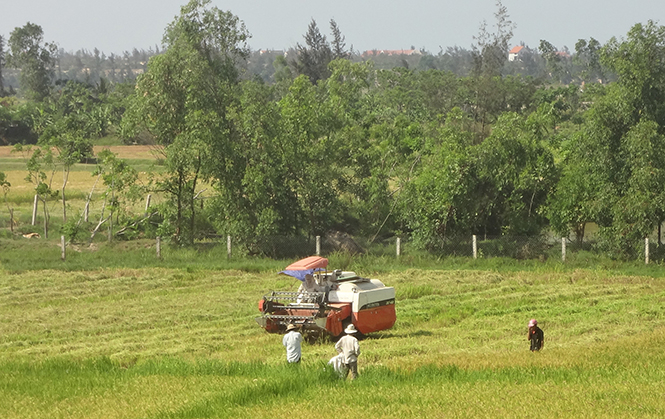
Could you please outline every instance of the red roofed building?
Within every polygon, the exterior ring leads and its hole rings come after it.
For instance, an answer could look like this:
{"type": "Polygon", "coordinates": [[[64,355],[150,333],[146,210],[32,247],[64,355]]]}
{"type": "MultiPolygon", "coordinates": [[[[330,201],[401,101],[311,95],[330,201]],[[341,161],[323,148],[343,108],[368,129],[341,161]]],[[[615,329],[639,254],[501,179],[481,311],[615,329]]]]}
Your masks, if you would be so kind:
{"type": "Polygon", "coordinates": [[[510,50],[509,53],[508,60],[511,62],[517,59],[520,53],[524,50],[524,46],[516,46],[510,50]]]}

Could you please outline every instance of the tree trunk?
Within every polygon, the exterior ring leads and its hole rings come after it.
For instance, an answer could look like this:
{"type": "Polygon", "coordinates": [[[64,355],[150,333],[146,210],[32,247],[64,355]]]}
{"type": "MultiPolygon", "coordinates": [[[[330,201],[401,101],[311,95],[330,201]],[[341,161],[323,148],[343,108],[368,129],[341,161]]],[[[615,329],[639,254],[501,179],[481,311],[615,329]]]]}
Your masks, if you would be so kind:
{"type": "Polygon", "coordinates": [[[112,179],[111,192],[111,206],[109,218],[108,233],[108,241],[110,242],[112,241],[113,219],[115,201],[114,198],[114,179],[112,179]]]}
{"type": "Polygon", "coordinates": [[[44,237],[47,238],[48,238],[48,221],[49,223],[48,216],[48,212],[47,208],[46,201],[45,199],[42,199],[43,208],[44,216],[44,237]]]}
{"type": "Polygon", "coordinates": [[[66,204],[65,189],[68,181],[69,169],[64,170],[63,168],[63,183],[61,191],[62,191],[62,196],[63,218],[63,224],[67,222],[66,204]]]}

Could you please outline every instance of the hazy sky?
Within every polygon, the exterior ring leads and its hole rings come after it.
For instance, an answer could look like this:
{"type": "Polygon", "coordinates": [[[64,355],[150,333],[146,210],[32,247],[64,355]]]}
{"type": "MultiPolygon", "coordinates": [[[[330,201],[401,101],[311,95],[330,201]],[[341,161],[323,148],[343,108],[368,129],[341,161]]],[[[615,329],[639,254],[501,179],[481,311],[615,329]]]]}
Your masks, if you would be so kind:
{"type": "MultiPolygon", "coordinates": [[[[346,39],[347,47],[353,46],[354,50],[424,48],[433,53],[447,47],[457,46],[469,49],[482,21],[487,21],[489,27],[495,23],[494,14],[497,9],[495,0],[327,0],[213,0],[212,5],[235,14],[244,22],[252,37],[249,42],[252,49],[285,49],[304,42],[303,36],[311,19],[315,19],[322,33],[329,36],[329,21],[334,18],[346,39]]],[[[55,42],[67,51],[97,48],[108,54],[160,46],[165,27],[173,20],[186,0],[0,0],[0,34],[7,39],[13,28],[32,22],[43,27],[46,41],[55,42]]],[[[603,44],[613,36],[622,39],[634,24],[652,20],[665,25],[665,0],[559,0],[549,1],[502,0],[515,27],[512,44],[524,43],[536,49],[543,38],[559,48],[566,46],[573,51],[577,39],[594,37],[603,44]]]]}

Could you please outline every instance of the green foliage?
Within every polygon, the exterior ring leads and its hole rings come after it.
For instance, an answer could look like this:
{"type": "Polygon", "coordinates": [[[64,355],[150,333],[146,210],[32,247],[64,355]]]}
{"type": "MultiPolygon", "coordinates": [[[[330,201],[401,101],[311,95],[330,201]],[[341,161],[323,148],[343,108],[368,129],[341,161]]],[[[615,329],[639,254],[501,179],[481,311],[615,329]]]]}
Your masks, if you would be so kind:
{"type": "Polygon", "coordinates": [[[190,244],[194,241],[197,207],[195,203],[199,182],[214,178],[223,188],[227,188],[237,180],[236,156],[242,152],[234,141],[234,133],[229,122],[228,109],[235,103],[238,78],[237,62],[248,55],[246,44],[248,35],[243,24],[231,13],[208,7],[210,2],[206,0],[193,0],[181,9],[181,13],[167,28],[164,41],[168,47],[165,53],[152,59],[148,65],[148,70],[139,80],[125,123],[125,131],[147,129],[164,148],[166,175],[157,180],[157,190],[168,194],[174,209],[169,222],[174,228],[174,240],[190,244]]]}
{"type": "Polygon", "coordinates": [[[515,114],[505,114],[497,123],[491,136],[482,143],[474,146],[471,134],[458,129],[465,124],[464,116],[458,112],[449,114],[447,125],[440,133],[440,144],[434,148],[431,156],[424,157],[422,168],[409,188],[405,201],[406,224],[414,231],[414,239],[418,245],[428,247],[445,240],[447,236],[482,234],[538,235],[547,225],[545,214],[546,199],[554,184],[557,174],[552,155],[541,143],[542,121],[535,117],[526,122],[515,114]]]}
{"type": "MultiPolygon", "coordinates": [[[[159,169],[147,177],[147,184],[130,188],[140,177],[126,167],[155,170],[144,165],[99,157],[104,174],[107,219],[125,238],[160,235],[180,245],[230,235],[243,246],[242,254],[290,255],[274,237],[309,238],[336,230],[367,237],[370,247],[392,237],[410,235],[417,250],[450,250],[452,237],[528,235],[538,237],[547,230],[566,237],[573,231],[581,246],[588,223],[599,225],[601,242],[614,258],[637,258],[643,238],[652,235],[665,218],[665,197],[660,193],[665,159],[662,155],[665,117],[665,72],[662,67],[665,30],[652,22],[633,26],[625,41],[613,39],[602,47],[594,38],[578,41],[572,61],[545,40],[541,42],[542,56],[527,48],[519,60],[506,64],[506,50],[513,28],[505,7],[498,2],[496,33],[489,33],[484,23],[472,52],[452,48],[437,55],[408,56],[399,68],[380,60],[363,60],[347,53],[339,27],[331,20],[331,43],[322,35],[312,20],[298,59],[302,75],[295,78],[283,54],[273,50],[270,60],[257,51],[248,64],[247,30],[239,19],[204,0],[192,0],[166,29],[163,53],[152,56],[137,84],[100,81],[94,86],[78,82],[59,83],[42,102],[1,99],[0,134],[8,143],[39,135],[41,149],[28,160],[28,176],[44,203],[58,196],[52,184],[55,170],[63,170],[63,224],[67,225],[65,194],[68,172],[91,155],[92,141],[112,142],[116,133],[127,143],[157,143],[159,169]],[[131,209],[141,190],[163,198],[152,218],[139,217],[131,209]],[[546,85],[548,77],[526,78],[527,70],[544,77],[546,70],[563,84],[546,85]],[[243,71],[256,63],[265,69],[260,78],[249,76],[243,71]],[[265,70],[273,57],[275,74],[265,70]]],[[[524,252],[505,243],[495,249],[499,254],[532,255],[547,252],[536,245],[524,252]]],[[[24,202],[31,198],[24,192],[8,201],[24,202]]],[[[25,40],[38,40],[41,28],[29,26],[35,32],[25,40]]],[[[139,63],[140,51],[124,57],[139,63]]],[[[105,57],[95,52],[98,68],[105,57]]],[[[16,163],[2,168],[10,175],[16,163]]]]}
{"type": "Polygon", "coordinates": [[[348,59],[350,54],[345,49],[344,37],[335,21],[331,18],[330,26],[333,39],[331,43],[327,41],[326,36],[321,34],[315,20],[313,18],[308,27],[308,32],[304,35],[305,41],[305,45],[297,44],[297,58],[291,63],[299,74],[307,76],[312,84],[316,85],[321,80],[325,80],[332,74],[329,65],[333,60],[348,59]]]}
{"type": "Polygon", "coordinates": [[[39,101],[48,96],[54,69],[57,50],[55,43],[44,43],[43,38],[43,31],[41,26],[29,22],[22,27],[13,30],[8,41],[9,51],[7,58],[9,66],[21,69],[20,78],[24,96],[39,101]]]}
{"type": "Polygon", "coordinates": [[[86,225],[70,217],[65,223],[60,226],[60,233],[65,236],[67,241],[73,243],[81,242],[85,240],[89,237],[89,233],[90,225],[86,225]]]}
{"type": "MultiPolygon", "coordinates": [[[[109,206],[109,214],[105,221],[108,221],[109,229],[113,230],[114,217],[116,222],[126,226],[134,221],[132,214],[127,211],[128,203],[134,203],[147,188],[138,181],[138,172],[125,161],[120,159],[113,153],[107,149],[98,152],[98,165],[92,175],[100,177],[106,188],[103,193],[104,201],[104,207],[109,206]]],[[[103,209],[99,219],[104,221],[104,213],[103,209]]],[[[130,230],[125,237],[130,234],[130,230]]]]}
{"type": "Polygon", "coordinates": [[[656,229],[665,219],[665,208],[661,189],[665,159],[662,152],[665,115],[662,98],[665,94],[665,68],[660,59],[665,49],[665,29],[650,22],[646,25],[636,24],[622,43],[613,38],[600,52],[601,61],[618,76],[617,82],[606,88],[601,96],[597,96],[588,114],[583,128],[580,133],[571,138],[561,185],[552,201],[553,227],[560,232],[572,227],[580,239],[586,222],[593,221],[599,225],[602,242],[615,258],[634,258],[639,251],[639,242],[656,229]]]}
{"type": "Polygon", "coordinates": [[[490,34],[487,30],[487,22],[482,22],[478,36],[473,36],[478,45],[473,45],[474,68],[473,72],[477,77],[486,78],[490,78],[501,75],[502,70],[507,60],[508,56],[509,43],[513,35],[514,23],[510,20],[506,7],[502,4],[500,0],[496,1],[497,10],[494,15],[496,20],[496,33],[490,34]]]}

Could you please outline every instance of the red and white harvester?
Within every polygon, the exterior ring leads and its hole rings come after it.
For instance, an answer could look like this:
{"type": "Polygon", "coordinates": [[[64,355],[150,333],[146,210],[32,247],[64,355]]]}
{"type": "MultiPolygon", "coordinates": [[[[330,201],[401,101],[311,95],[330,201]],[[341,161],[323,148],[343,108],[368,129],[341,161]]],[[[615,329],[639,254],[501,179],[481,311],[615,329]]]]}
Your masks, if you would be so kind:
{"type": "Polygon", "coordinates": [[[273,291],[262,298],[257,305],[262,316],[255,319],[266,331],[274,333],[284,332],[289,324],[300,326],[302,330],[317,333],[325,332],[334,337],[340,336],[347,325],[353,323],[359,332],[366,334],[391,328],[396,321],[395,302],[395,291],[393,287],[387,287],[379,280],[360,277],[353,272],[336,270],[331,272],[327,270],[328,260],[322,257],[312,256],[289,265],[282,273],[304,281],[307,274],[314,276],[317,291],[307,291],[301,290],[294,292],[273,291]]]}

